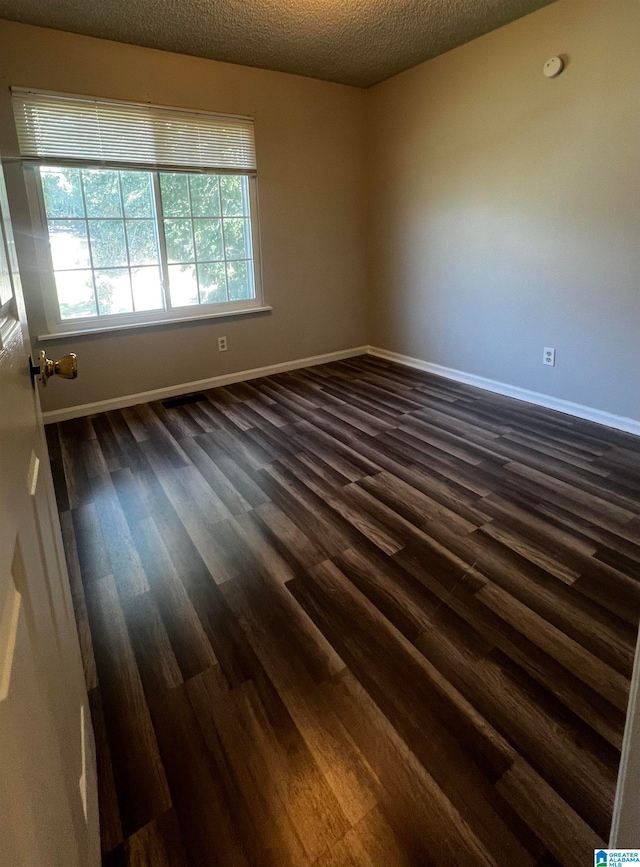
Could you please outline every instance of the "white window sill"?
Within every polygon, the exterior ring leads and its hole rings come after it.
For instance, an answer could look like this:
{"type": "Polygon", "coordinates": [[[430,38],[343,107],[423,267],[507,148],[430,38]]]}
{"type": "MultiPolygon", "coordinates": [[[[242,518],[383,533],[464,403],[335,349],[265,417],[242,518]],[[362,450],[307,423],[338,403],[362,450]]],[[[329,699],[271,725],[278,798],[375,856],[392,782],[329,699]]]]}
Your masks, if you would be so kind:
{"type": "Polygon", "coordinates": [[[188,316],[184,316],[152,320],[144,322],[114,323],[81,328],[76,328],[65,331],[60,331],[38,335],[38,341],[48,341],[68,338],[80,335],[100,334],[115,331],[144,328],[219,318],[229,318],[238,316],[273,311],[272,306],[261,306],[250,308],[240,309],[233,311],[224,311],[188,316]]]}

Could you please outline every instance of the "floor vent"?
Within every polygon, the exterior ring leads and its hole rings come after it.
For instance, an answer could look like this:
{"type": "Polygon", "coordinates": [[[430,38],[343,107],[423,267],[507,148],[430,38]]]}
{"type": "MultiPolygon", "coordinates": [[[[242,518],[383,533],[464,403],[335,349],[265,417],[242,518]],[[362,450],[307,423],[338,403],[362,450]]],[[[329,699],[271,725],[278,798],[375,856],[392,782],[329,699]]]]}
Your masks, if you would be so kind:
{"type": "Polygon", "coordinates": [[[168,398],[161,401],[163,406],[168,409],[198,402],[205,401],[207,397],[202,393],[191,393],[193,394],[184,395],[173,398],[168,398]]]}

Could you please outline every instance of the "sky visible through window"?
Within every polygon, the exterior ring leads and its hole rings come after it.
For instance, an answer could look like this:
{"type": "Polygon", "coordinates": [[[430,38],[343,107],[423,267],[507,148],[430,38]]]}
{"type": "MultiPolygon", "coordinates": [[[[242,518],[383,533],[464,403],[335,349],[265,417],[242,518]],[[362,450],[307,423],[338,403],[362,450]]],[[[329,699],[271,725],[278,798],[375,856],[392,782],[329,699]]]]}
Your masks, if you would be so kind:
{"type": "Polygon", "coordinates": [[[40,172],[57,294],[61,320],[150,312],[245,300],[255,298],[248,178],[241,175],[161,173],[84,168],[41,167],[40,172]],[[158,184],[163,216],[159,218],[153,181],[158,184]]]}

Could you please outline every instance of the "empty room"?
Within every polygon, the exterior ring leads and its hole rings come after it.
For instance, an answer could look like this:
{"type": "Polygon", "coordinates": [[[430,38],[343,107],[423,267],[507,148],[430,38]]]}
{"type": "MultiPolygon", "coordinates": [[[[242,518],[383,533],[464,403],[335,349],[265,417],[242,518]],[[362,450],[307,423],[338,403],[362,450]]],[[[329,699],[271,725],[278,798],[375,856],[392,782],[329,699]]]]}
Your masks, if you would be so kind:
{"type": "Polygon", "coordinates": [[[640,3],[636,0],[65,0],[0,0],[0,867],[602,867],[640,862],[640,141],[640,3]]]}

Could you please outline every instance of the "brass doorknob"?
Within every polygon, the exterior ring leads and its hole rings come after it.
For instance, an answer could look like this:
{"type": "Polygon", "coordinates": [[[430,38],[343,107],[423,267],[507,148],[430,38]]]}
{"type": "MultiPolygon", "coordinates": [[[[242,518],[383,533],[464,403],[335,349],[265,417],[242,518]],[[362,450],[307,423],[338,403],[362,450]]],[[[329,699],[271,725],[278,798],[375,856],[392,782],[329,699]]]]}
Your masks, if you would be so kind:
{"type": "Polygon", "coordinates": [[[34,365],[30,358],[30,365],[32,381],[37,374],[41,382],[46,386],[48,379],[52,376],[56,375],[66,379],[76,379],[78,374],[77,365],[77,357],[75,353],[70,353],[55,361],[47,358],[44,350],[41,350],[38,355],[39,365],[34,365]]]}

